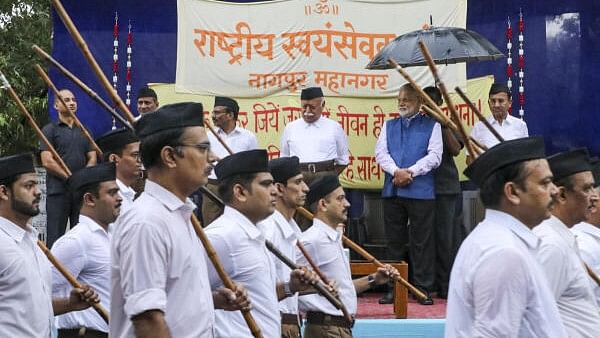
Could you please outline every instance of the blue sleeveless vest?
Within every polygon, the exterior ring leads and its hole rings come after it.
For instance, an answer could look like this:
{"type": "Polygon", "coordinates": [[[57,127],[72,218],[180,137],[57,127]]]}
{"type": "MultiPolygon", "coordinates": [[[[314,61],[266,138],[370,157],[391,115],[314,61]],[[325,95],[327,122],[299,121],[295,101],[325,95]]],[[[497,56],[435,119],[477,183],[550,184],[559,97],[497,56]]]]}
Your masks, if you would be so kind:
{"type": "MultiPolygon", "coordinates": [[[[405,125],[408,119],[400,118],[393,119],[386,122],[386,133],[388,150],[391,156],[399,168],[407,168],[415,164],[415,162],[426,155],[432,131],[435,124],[434,120],[422,114],[419,114],[411,119],[408,126],[405,125]]],[[[392,182],[393,176],[385,172],[384,184],[382,192],[382,197],[401,197],[417,199],[434,199],[435,195],[434,178],[433,171],[424,175],[414,177],[412,183],[403,187],[394,186],[392,182]]]]}

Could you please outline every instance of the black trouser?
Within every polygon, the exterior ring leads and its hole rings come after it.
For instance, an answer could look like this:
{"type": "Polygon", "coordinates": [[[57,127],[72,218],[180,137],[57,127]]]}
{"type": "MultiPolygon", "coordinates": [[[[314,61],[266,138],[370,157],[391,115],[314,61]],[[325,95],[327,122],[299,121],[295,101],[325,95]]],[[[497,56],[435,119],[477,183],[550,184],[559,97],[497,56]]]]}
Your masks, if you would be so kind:
{"type": "Polygon", "coordinates": [[[58,338],[108,338],[108,333],[103,332],[91,329],[83,328],[79,329],[58,329],[58,338]]]}
{"type": "Polygon", "coordinates": [[[458,202],[459,194],[436,194],[435,217],[435,227],[436,270],[436,283],[439,292],[447,293],[450,273],[453,262],[462,238],[462,230],[461,232],[462,223],[460,220],[461,213],[458,207],[458,202]]]}
{"type": "Polygon", "coordinates": [[[407,260],[407,252],[410,256],[410,262],[409,269],[412,270],[413,284],[425,291],[433,291],[435,278],[434,273],[435,255],[433,226],[434,222],[434,216],[435,200],[424,200],[398,197],[384,199],[383,203],[385,230],[388,246],[389,258],[395,261],[407,260]]]}
{"type": "Polygon", "coordinates": [[[71,193],[60,193],[58,194],[52,194],[47,196],[46,202],[47,228],[46,244],[50,249],[54,242],[65,233],[67,220],[70,222],[71,227],[73,227],[78,223],[79,209],[77,206],[71,193]]]}

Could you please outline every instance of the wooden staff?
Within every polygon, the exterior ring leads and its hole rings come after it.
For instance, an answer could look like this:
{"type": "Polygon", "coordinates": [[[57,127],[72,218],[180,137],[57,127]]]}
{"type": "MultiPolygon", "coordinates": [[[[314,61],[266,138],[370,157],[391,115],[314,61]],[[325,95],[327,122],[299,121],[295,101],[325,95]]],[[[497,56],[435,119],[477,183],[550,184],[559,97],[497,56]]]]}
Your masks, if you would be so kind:
{"type": "Polygon", "coordinates": [[[64,100],[62,96],[56,87],[48,76],[39,64],[35,64],[35,69],[39,75],[53,92],[56,98],[57,98],[74,121],[77,127],[79,128],[90,143],[96,152],[100,155],[103,153],[92,137],[89,132],[81,123],[74,113],[70,111],[64,100]]]}
{"type": "Polygon", "coordinates": [[[128,121],[123,118],[119,113],[104,100],[94,91],[82,81],[67,69],[61,64],[53,58],[41,48],[34,44],[32,48],[42,59],[46,60],[60,71],[60,72],[74,83],[96,102],[111,114],[113,118],[114,118],[130,130],[133,130],[133,128],[128,121]]]}
{"type": "Polygon", "coordinates": [[[595,281],[598,286],[600,286],[600,277],[585,263],[583,263],[589,276],[595,281]]]}
{"type": "Polygon", "coordinates": [[[437,71],[437,67],[434,62],[432,57],[426,45],[425,45],[421,39],[419,42],[419,46],[424,57],[437,84],[443,96],[447,106],[454,120],[458,127],[459,134],[463,137],[467,151],[473,160],[478,156],[475,152],[470,142],[469,136],[467,134],[462,123],[461,124],[460,118],[449,95],[444,83],[439,76],[437,71]]]}
{"type": "Polygon", "coordinates": [[[57,13],[65,25],[65,26],[71,35],[74,41],[79,48],[90,65],[104,88],[112,88],[107,91],[113,101],[125,115],[130,122],[133,122],[134,118],[128,108],[115,91],[108,80],[105,76],[83,38],[72,21],[70,17],[59,0],[51,0],[52,4],[56,10],[57,13]]]}
{"type": "MultiPolygon", "coordinates": [[[[2,88],[8,91],[11,97],[34,130],[40,140],[44,143],[55,158],[57,162],[69,177],[71,172],[64,162],[39,128],[33,118],[24,105],[2,72],[0,70],[0,78],[2,81],[2,88]]],[[[40,248],[54,266],[74,288],[82,288],[82,286],[75,278],[54,256],[42,241],[38,240],[37,243],[40,248]]],[[[90,304],[103,319],[108,323],[109,319],[108,312],[104,309],[100,303],[92,303],[90,304]]]]}
{"type": "MultiPolygon", "coordinates": [[[[476,140],[470,136],[470,140],[472,144],[473,149],[478,155],[487,150],[487,148],[476,140]]],[[[422,105],[421,109],[426,113],[430,115],[430,116],[437,113],[427,105],[422,105]]],[[[453,131],[457,132],[454,130],[453,130],[453,131]]]]}
{"type": "Polygon", "coordinates": [[[206,118],[205,121],[205,125],[209,130],[217,139],[226,150],[231,156],[234,152],[232,150],[217,133],[212,126],[208,118],[206,118]]]}
{"type": "Polygon", "coordinates": [[[497,139],[500,143],[504,141],[504,139],[499,133],[488,121],[474,104],[458,86],[454,88],[458,94],[463,100],[464,102],[468,104],[468,105],[478,118],[488,129],[497,139]]]}
{"type": "MultiPolygon", "coordinates": [[[[348,238],[344,234],[342,238],[344,244],[356,252],[361,256],[371,263],[379,267],[385,267],[385,265],[378,260],[373,256],[357,244],[348,238]]],[[[400,276],[401,275],[392,275],[391,278],[405,287],[414,295],[418,298],[424,300],[430,299],[429,297],[400,276]]],[[[314,216],[311,212],[301,206],[297,211],[306,218],[313,221],[314,216]]]]}

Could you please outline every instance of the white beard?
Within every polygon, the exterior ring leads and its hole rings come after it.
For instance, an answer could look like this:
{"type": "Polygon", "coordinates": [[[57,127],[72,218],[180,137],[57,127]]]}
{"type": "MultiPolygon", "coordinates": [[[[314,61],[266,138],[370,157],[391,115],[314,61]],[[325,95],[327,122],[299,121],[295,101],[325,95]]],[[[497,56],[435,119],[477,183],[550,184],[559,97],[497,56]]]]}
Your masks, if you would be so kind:
{"type": "Polygon", "coordinates": [[[401,117],[406,118],[410,117],[416,114],[414,113],[413,113],[406,109],[399,109],[399,113],[401,117]]]}

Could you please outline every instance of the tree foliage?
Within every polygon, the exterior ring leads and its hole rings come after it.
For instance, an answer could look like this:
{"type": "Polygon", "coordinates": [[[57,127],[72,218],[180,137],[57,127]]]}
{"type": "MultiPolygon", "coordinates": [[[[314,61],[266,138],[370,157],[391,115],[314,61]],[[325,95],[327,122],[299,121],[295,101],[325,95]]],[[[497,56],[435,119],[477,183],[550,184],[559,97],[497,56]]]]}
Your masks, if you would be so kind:
{"type": "MultiPolygon", "coordinates": [[[[43,80],[39,78],[33,66],[39,63],[46,68],[32,50],[32,45],[36,44],[45,50],[50,52],[51,42],[52,24],[50,16],[50,2],[46,0],[0,0],[0,68],[23,103],[40,127],[49,121],[48,114],[47,90],[43,80]]],[[[8,155],[28,151],[37,151],[39,143],[36,136],[17,106],[6,90],[0,90],[0,156],[8,155]]]]}

